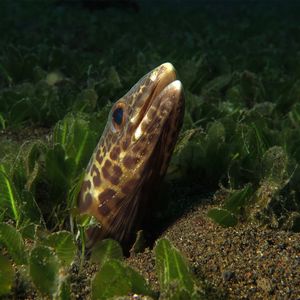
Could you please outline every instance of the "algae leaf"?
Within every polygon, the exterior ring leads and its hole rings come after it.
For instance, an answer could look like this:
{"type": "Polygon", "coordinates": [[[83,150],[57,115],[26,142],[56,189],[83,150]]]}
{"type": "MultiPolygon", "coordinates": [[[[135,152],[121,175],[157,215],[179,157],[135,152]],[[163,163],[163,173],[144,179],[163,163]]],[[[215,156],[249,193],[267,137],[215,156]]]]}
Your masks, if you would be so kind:
{"type": "Polygon", "coordinates": [[[123,253],[122,249],[120,245],[117,241],[110,239],[106,239],[104,240],[103,240],[98,243],[93,247],[91,257],[91,261],[98,263],[99,263],[100,267],[108,260],[111,259],[115,259],[122,260],[123,258],[123,253]]]}
{"type": "Polygon", "coordinates": [[[288,155],[282,147],[278,146],[273,146],[267,150],[264,154],[262,159],[263,177],[263,181],[271,181],[278,185],[278,188],[282,188],[285,184],[286,185],[289,179],[292,174],[292,168],[290,168],[288,155]]]}
{"type": "Polygon", "coordinates": [[[0,112],[0,125],[2,128],[3,129],[7,128],[6,127],[6,122],[2,114],[0,112]]]}
{"type": "Polygon", "coordinates": [[[51,190],[51,197],[53,200],[52,205],[56,204],[61,205],[62,202],[65,203],[65,199],[70,188],[74,174],[76,166],[73,157],[67,157],[64,149],[60,144],[56,144],[54,147],[47,152],[45,161],[46,165],[46,177],[49,183],[49,186],[51,190]]]}
{"type": "Polygon", "coordinates": [[[45,246],[39,245],[34,248],[31,252],[29,265],[30,269],[30,275],[34,284],[37,288],[42,294],[53,295],[55,294],[59,287],[59,270],[60,266],[58,257],[55,255],[54,251],[50,248],[45,246]]]}
{"type": "Polygon", "coordinates": [[[76,251],[77,249],[73,239],[73,235],[69,232],[65,231],[61,231],[50,234],[45,242],[46,245],[52,247],[54,250],[57,256],[64,265],[69,266],[70,266],[74,259],[75,259],[76,251]]]}
{"type": "Polygon", "coordinates": [[[224,201],[224,205],[220,208],[216,208],[210,209],[208,213],[208,217],[212,219],[215,222],[223,227],[231,227],[236,225],[238,221],[238,216],[242,215],[243,211],[246,207],[254,193],[254,189],[252,188],[251,184],[247,184],[243,189],[237,190],[231,193],[228,198],[224,201]]]}
{"type": "Polygon", "coordinates": [[[42,166],[42,162],[47,151],[47,147],[46,144],[40,141],[36,141],[34,142],[29,144],[28,149],[25,153],[24,161],[19,162],[22,163],[26,171],[26,189],[32,192],[34,192],[36,183],[41,175],[42,171],[41,172],[42,166]]]}
{"type": "Polygon", "coordinates": [[[240,213],[242,208],[246,205],[251,196],[253,195],[254,191],[251,185],[252,184],[247,184],[244,188],[233,192],[229,197],[225,200],[223,208],[236,215],[240,213]]]}
{"type": "Polygon", "coordinates": [[[227,210],[227,209],[218,208],[214,208],[208,211],[208,217],[212,219],[215,222],[223,227],[231,227],[236,225],[238,221],[234,214],[227,210]]]}
{"type": "Polygon", "coordinates": [[[73,158],[75,164],[78,171],[79,170],[85,167],[96,144],[98,140],[99,134],[95,129],[97,126],[97,124],[93,124],[84,114],[68,114],[65,118],[57,123],[54,129],[53,139],[54,143],[60,144],[65,151],[67,157],[73,158]]]}
{"type": "MultiPolygon", "coordinates": [[[[179,251],[173,246],[171,244],[169,240],[164,238],[157,241],[154,251],[155,251],[156,265],[156,270],[158,277],[161,291],[166,291],[166,299],[169,295],[173,294],[172,299],[178,299],[184,295],[185,295],[186,299],[194,299],[196,291],[196,285],[195,280],[191,271],[187,263],[184,258],[179,251]],[[174,294],[174,287],[177,290],[174,294]]],[[[199,300],[200,295],[197,295],[199,300]]]]}
{"type": "Polygon", "coordinates": [[[60,280],[60,284],[58,289],[54,297],[52,297],[56,300],[69,300],[73,299],[71,295],[71,290],[69,277],[66,277],[60,280]]]}
{"type": "Polygon", "coordinates": [[[20,216],[19,203],[20,203],[19,196],[13,183],[6,173],[3,165],[0,165],[0,206],[1,211],[7,210],[6,211],[10,218],[14,219],[17,223],[18,224],[20,220],[20,216]]]}
{"type": "Polygon", "coordinates": [[[8,258],[0,254],[0,267],[1,265],[0,272],[0,296],[4,295],[10,292],[11,288],[13,284],[14,278],[14,271],[12,266],[8,258]]]}
{"type": "Polygon", "coordinates": [[[75,167],[73,158],[67,158],[64,150],[61,145],[57,144],[53,148],[49,150],[46,155],[46,164],[47,176],[53,184],[53,186],[59,189],[67,190],[69,184],[70,178],[72,175],[75,167]]]}
{"type": "Polygon", "coordinates": [[[155,294],[150,288],[143,277],[133,269],[122,264],[119,260],[112,259],[105,262],[100,270],[93,279],[92,284],[92,299],[98,299],[102,300],[109,299],[115,296],[125,296],[131,293],[134,293],[152,296],[155,294]]]}
{"type": "Polygon", "coordinates": [[[25,246],[20,232],[15,229],[16,228],[12,226],[5,223],[0,223],[0,242],[4,244],[6,247],[10,256],[11,256],[15,263],[19,265],[26,264],[27,264],[27,254],[25,250],[25,246]]]}
{"type": "Polygon", "coordinates": [[[22,227],[24,222],[25,223],[31,222],[38,225],[42,225],[46,228],[45,222],[43,218],[43,215],[40,208],[37,203],[33,195],[30,191],[23,190],[21,194],[22,203],[21,208],[22,212],[22,227]]]}

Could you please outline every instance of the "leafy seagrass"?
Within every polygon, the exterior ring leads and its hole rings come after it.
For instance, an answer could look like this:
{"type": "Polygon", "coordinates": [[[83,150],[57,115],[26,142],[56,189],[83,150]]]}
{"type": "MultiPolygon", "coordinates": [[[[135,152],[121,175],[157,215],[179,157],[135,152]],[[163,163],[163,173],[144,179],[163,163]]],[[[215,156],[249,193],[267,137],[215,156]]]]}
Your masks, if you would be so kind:
{"type": "Polygon", "coordinates": [[[125,296],[131,293],[153,296],[155,295],[146,282],[144,278],[133,269],[129,267],[124,265],[121,261],[115,259],[111,259],[106,261],[98,272],[95,276],[92,281],[92,299],[101,299],[105,300],[115,296],[125,296]]]}
{"type": "Polygon", "coordinates": [[[12,258],[16,264],[20,265],[27,264],[27,252],[24,243],[23,239],[19,231],[14,227],[5,223],[0,223],[0,243],[4,245],[6,247],[9,254],[12,258]]]}
{"type": "Polygon", "coordinates": [[[77,249],[73,239],[73,235],[69,232],[65,231],[58,231],[60,232],[55,232],[49,235],[44,242],[44,244],[49,246],[53,248],[57,256],[61,262],[61,263],[67,267],[71,265],[75,258],[75,256],[77,249]]]}
{"type": "Polygon", "coordinates": [[[76,167],[75,162],[73,157],[68,157],[65,152],[61,144],[56,144],[53,148],[48,151],[46,155],[45,160],[46,175],[53,190],[53,196],[59,195],[61,193],[66,194],[70,185],[71,180],[74,175],[75,169],[76,167]]]}
{"type": "Polygon", "coordinates": [[[98,263],[100,267],[108,260],[111,259],[115,259],[122,260],[123,258],[123,253],[122,249],[120,245],[117,241],[110,239],[106,239],[101,241],[94,246],[92,250],[91,257],[91,261],[98,263]]]}
{"type": "Polygon", "coordinates": [[[35,199],[34,194],[26,190],[23,190],[21,194],[22,204],[21,203],[22,219],[22,226],[26,225],[30,223],[43,226],[45,228],[47,227],[46,226],[42,211],[35,199]]]}
{"type": "Polygon", "coordinates": [[[235,226],[240,218],[244,216],[245,219],[245,211],[244,211],[247,206],[249,201],[253,195],[254,192],[252,186],[249,184],[242,189],[231,192],[227,198],[224,201],[222,208],[216,208],[210,209],[208,213],[208,217],[209,217],[221,226],[226,227],[235,226]]]}
{"type": "Polygon", "coordinates": [[[91,88],[87,88],[78,94],[76,101],[74,102],[73,109],[75,111],[89,111],[91,112],[95,110],[96,108],[98,97],[98,96],[95,90],[91,88]]]}
{"type": "Polygon", "coordinates": [[[31,251],[29,263],[30,270],[29,270],[32,280],[37,288],[41,293],[46,295],[53,296],[58,289],[59,285],[59,266],[60,268],[59,259],[51,248],[44,246],[40,245],[37,246],[31,251]]]}
{"type": "Polygon", "coordinates": [[[213,220],[215,222],[220,225],[224,227],[230,227],[235,226],[238,222],[238,220],[236,216],[231,212],[226,209],[222,208],[213,208],[208,211],[207,216],[213,220]]]}
{"type": "Polygon", "coordinates": [[[15,274],[14,275],[14,271],[10,261],[7,257],[0,254],[0,267],[1,265],[0,272],[0,296],[2,296],[9,293],[12,287],[15,274]]]}
{"type": "Polygon", "coordinates": [[[0,112],[0,124],[1,128],[0,126],[1,129],[5,129],[6,127],[6,121],[2,114],[0,112]]]}
{"type": "Polygon", "coordinates": [[[77,114],[75,115],[71,113],[67,115],[63,120],[58,122],[54,128],[53,139],[53,144],[60,144],[64,150],[66,158],[72,158],[75,165],[75,169],[77,172],[85,168],[97,142],[101,133],[101,123],[95,119],[90,118],[84,114],[77,114]]]}
{"type": "Polygon", "coordinates": [[[291,164],[287,154],[282,147],[275,146],[268,149],[265,153],[262,159],[262,176],[260,184],[254,196],[254,200],[253,205],[249,208],[250,212],[250,217],[263,224],[268,224],[272,227],[277,227],[281,226],[287,222],[291,214],[295,216],[297,221],[297,211],[299,214],[300,204],[295,196],[295,192],[291,182],[296,173],[298,166],[291,164]]]}
{"type": "Polygon", "coordinates": [[[20,209],[20,198],[13,183],[6,173],[3,165],[0,165],[0,191],[1,195],[0,200],[0,211],[5,213],[10,218],[14,219],[17,224],[19,223],[21,214],[20,209]]]}
{"type": "Polygon", "coordinates": [[[197,284],[196,280],[183,256],[181,254],[170,242],[167,238],[163,238],[157,241],[154,249],[156,262],[155,264],[156,270],[158,277],[161,290],[163,292],[160,299],[202,299],[201,291],[197,284]]]}

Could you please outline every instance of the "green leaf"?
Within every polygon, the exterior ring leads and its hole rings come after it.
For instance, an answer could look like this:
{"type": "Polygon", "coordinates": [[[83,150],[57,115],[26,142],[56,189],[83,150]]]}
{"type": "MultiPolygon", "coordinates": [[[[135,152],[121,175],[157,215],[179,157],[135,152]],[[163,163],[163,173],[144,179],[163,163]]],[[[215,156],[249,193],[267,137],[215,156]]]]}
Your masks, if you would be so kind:
{"type": "Polygon", "coordinates": [[[59,284],[59,270],[60,264],[58,258],[52,249],[48,247],[39,245],[35,247],[31,252],[29,265],[30,269],[29,271],[33,282],[37,288],[42,294],[46,294],[51,296],[58,290],[59,284]]]}
{"type": "Polygon", "coordinates": [[[112,259],[105,262],[102,267],[98,272],[93,279],[92,284],[92,299],[108,299],[115,296],[125,296],[131,293],[136,293],[150,296],[154,294],[147,284],[144,278],[134,270],[132,268],[124,266],[120,261],[112,259]]]}
{"type": "Polygon", "coordinates": [[[85,111],[91,111],[95,110],[97,103],[98,96],[96,91],[93,89],[89,88],[82,91],[81,92],[77,97],[77,98],[73,106],[73,110],[78,111],[76,110],[85,111]]]}
{"type": "Polygon", "coordinates": [[[20,228],[20,232],[24,240],[25,239],[29,239],[33,241],[35,240],[37,231],[38,229],[38,225],[33,223],[29,223],[25,225],[22,224],[22,227],[20,228]]]}
{"type": "Polygon", "coordinates": [[[286,228],[291,231],[300,233],[300,212],[294,212],[292,213],[291,213],[286,223],[286,228]]]}
{"type": "MultiPolygon", "coordinates": [[[[171,286],[169,289],[160,291],[160,295],[159,300],[199,300],[203,298],[198,294],[197,293],[193,294],[184,289],[179,285],[178,281],[173,281],[171,286]]],[[[202,299],[206,299],[208,298],[204,298],[202,299]]]]}
{"type": "Polygon", "coordinates": [[[21,207],[22,213],[22,223],[24,223],[24,221],[28,223],[29,222],[37,224],[43,224],[45,227],[45,224],[42,213],[39,207],[34,198],[33,194],[29,191],[23,190],[21,195],[22,203],[21,207]]]}
{"type": "Polygon", "coordinates": [[[77,208],[77,202],[78,196],[81,190],[82,184],[85,174],[85,170],[84,170],[75,178],[73,178],[70,184],[70,187],[67,194],[67,198],[66,200],[68,208],[72,209],[73,208],[77,208]]]}
{"type": "Polygon", "coordinates": [[[53,299],[56,300],[68,300],[73,299],[71,296],[71,290],[69,277],[68,276],[64,278],[60,278],[60,285],[59,285],[57,293],[54,295],[53,299]]]}
{"type": "Polygon", "coordinates": [[[73,239],[73,235],[69,232],[65,231],[59,231],[61,232],[57,232],[50,234],[45,242],[47,246],[49,246],[53,248],[56,254],[63,264],[70,266],[71,264],[74,260],[77,248],[75,244],[73,239]]]}
{"type": "Polygon", "coordinates": [[[103,240],[98,243],[93,247],[91,257],[91,261],[96,262],[94,263],[99,263],[100,267],[108,260],[111,259],[115,259],[122,260],[123,258],[123,254],[122,249],[120,245],[117,241],[110,239],[107,239],[103,240]]]}
{"type": "Polygon", "coordinates": [[[156,293],[153,291],[151,289],[145,279],[145,278],[141,276],[138,272],[133,269],[129,267],[126,267],[126,271],[127,275],[130,279],[132,287],[132,293],[143,295],[148,295],[154,297],[155,297],[156,293]]]}
{"type": "Polygon", "coordinates": [[[46,155],[47,148],[46,144],[40,141],[35,141],[28,145],[28,151],[27,149],[23,152],[25,152],[24,159],[24,165],[26,169],[26,189],[33,192],[34,187],[36,182],[40,176],[42,167],[41,166],[44,161],[45,153],[46,155]]]}
{"type": "Polygon", "coordinates": [[[146,247],[146,242],[143,229],[136,232],[136,237],[135,241],[130,250],[130,254],[133,255],[143,251],[146,247]]]}
{"type": "Polygon", "coordinates": [[[18,125],[22,124],[25,120],[29,118],[31,112],[31,108],[32,104],[29,98],[26,97],[13,104],[10,111],[10,116],[9,121],[10,125],[18,125]]]}
{"type": "Polygon", "coordinates": [[[0,208],[3,212],[3,210],[7,210],[8,215],[15,220],[18,224],[20,220],[19,202],[20,204],[19,196],[11,180],[6,173],[4,169],[4,166],[0,164],[0,208]]]}
{"type": "Polygon", "coordinates": [[[255,192],[250,184],[247,184],[243,189],[235,191],[226,199],[224,203],[223,208],[236,215],[236,214],[240,213],[241,208],[245,207],[245,206],[247,202],[253,194],[255,192]]]}
{"type": "Polygon", "coordinates": [[[263,179],[265,181],[271,181],[278,184],[278,188],[282,188],[286,184],[288,179],[291,175],[292,171],[288,169],[288,156],[282,147],[278,146],[275,146],[268,149],[264,154],[262,159],[263,179]]]}
{"type": "Polygon", "coordinates": [[[131,291],[132,286],[130,280],[126,275],[126,271],[123,265],[119,261],[115,260],[110,260],[105,263],[100,270],[95,276],[92,281],[92,299],[108,299],[114,296],[123,296],[129,294],[131,291]]]}
{"type": "Polygon", "coordinates": [[[68,114],[63,120],[58,122],[55,127],[53,137],[54,143],[58,143],[62,146],[65,151],[67,157],[69,157],[73,159],[78,170],[85,167],[89,160],[101,132],[94,130],[97,128],[97,124],[91,122],[84,114],[77,114],[76,116],[73,114],[68,114]]]}
{"type": "Polygon", "coordinates": [[[261,156],[268,149],[270,142],[267,138],[267,136],[264,129],[262,125],[258,123],[252,123],[251,126],[253,130],[253,146],[255,150],[261,156]]]}
{"type": "Polygon", "coordinates": [[[225,209],[217,208],[213,208],[208,211],[208,217],[209,217],[215,222],[223,227],[231,227],[236,225],[238,220],[237,219],[231,212],[225,209]]]}
{"type": "Polygon", "coordinates": [[[0,70],[2,74],[9,84],[9,85],[11,84],[13,80],[6,69],[1,63],[0,66],[0,70]]]}
{"type": "Polygon", "coordinates": [[[191,272],[187,263],[179,251],[173,246],[171,244],[169,240],[165,238],[158,240],[154,249],[156,262],[156,270],[158,277],[161,290],[167,290],[171,289],[173,284],[176,282],[179,290],[184,290],[190,294],[193,294],[195,284],[193,276],[191,272]]]}
{"type": "Polygon", "coordinates": [[[0,272],[0,296],[7,294],[11,291],[11,288],[13,284],[14,278],[14,271],[12,266],[8,258],[0,254],[0,267],[1,265],[0,272]]]}
{"type": "Polygon", "coordinates": [[[216,122],[210,123],[208,128],[207,131],[207,138],[206,136],[207,142],[207,148],[212,150],[216,148],[218,149],[220,144],[224,143],[226,135],[225,129],[224,125],[220,122],[218,121],[214,121],[216,122]]]}
{"type": "Polygon", "coordinates": [[[0,223],[0,242],[1,242],[5,245],[7,249],[9,254],[15,262],[17,265],[27,264],[27,255],[22,237],[19,231],[18,231],[12,226],[5,223],[0,223]]]}
{"type": "Polygon", "coordinates": [[[56,144],[53,149],[49,150],[46,155],[46,167],[47,175],[55,192],[64,192],[66,193],[69,188],[70,181],[74,173],[75,165],[73,158],[67,158],[64,150],[60,144],[56,144]]]}
{"type": "Polygon", "coordinates": [[[216,77],[210,81],[204,86],[202,88],[202,93],[207,94],[214,92],[219,92],[223,90],[226,86],[228,86],[232,78],[232,75],[230,74],[227,74],[223,75],[216,77]]]}
{"type": "Polygon", "coordinates": [[[5,129],[6,127],[6,121],[2,114],[0,112],[0,125],[1,127],[0,128],[5,129]]]}

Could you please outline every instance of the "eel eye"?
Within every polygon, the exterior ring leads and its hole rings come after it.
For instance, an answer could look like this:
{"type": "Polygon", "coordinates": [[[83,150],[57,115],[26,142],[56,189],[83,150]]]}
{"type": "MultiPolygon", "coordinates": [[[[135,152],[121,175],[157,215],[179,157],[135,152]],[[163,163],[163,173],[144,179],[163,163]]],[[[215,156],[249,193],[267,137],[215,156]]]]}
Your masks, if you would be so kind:
{"type": "Polygon", "coordinates": [[[119,107],[115,109],[112,116],[113,117],[113,121],[118,125],[120,126],[122,124],[123,120],[123,108],[119,107]]]}
{"type": "Polygon", "coordinates": [[[125,118],[125,104],[121,102],[116,105],[112,112],[112,124],[115,131],[119,131],[123,126],[125,118]]]}

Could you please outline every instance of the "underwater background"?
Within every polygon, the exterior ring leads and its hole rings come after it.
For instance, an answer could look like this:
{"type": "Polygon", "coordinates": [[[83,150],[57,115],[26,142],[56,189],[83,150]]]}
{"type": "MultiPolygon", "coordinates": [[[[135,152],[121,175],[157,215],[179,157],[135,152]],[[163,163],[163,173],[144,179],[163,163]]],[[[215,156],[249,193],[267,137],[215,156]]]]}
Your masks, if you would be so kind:
{"type": "Polygon", "coordinates": [[[0,295],[7,299],[38,299],[45,295],[62,299],[84,299],[92,295],[93,300],[121,296],[127,299],[300,299],[300,167],[300,1],[221,1],[183,1],[35,0],[1,0],[0,5],[0,265],[0,295]],[[186,108],[183,127],[159,196],[161,205],[152,212],[153,219],[146,229],[145,237],[139,236],[130,254],[124,260],[121,247],[112,241],[103,244],[90,261],[85,258],[83,233],[88,221],[79,217],[76,208],[76,199],[84,170],[107,122],[107,116],[113,103],[125,94],[143,75],[164,62],[172,62],[184,87],[186,108]],[[179,268],[175,270],[165,263],[169,260],[179,268]]]}

